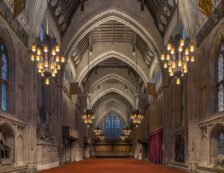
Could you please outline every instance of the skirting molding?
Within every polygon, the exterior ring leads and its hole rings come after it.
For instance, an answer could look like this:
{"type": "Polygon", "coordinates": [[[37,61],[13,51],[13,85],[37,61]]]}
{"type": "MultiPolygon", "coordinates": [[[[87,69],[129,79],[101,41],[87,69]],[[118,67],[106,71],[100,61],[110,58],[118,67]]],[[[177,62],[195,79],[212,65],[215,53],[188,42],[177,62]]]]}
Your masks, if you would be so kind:
{"type": "Polygon", "coordinates": [[[19,167],[12,167],[4,168],[3,166],[1,170],[0,168],[0,172],[3,173],[9,173],[14,172],[12,173],[19,172],[26,172],[28,170],[28,166],[21,166],[19,167]]]}
{"type": "Polygon", "coordinates": [[[54,163],[41,164],[37,165],[37,170],[41,170],[48,169],[59,166],[59,162],[52,162],[54,163]]]}
{"type": "Polygon", "coordinates": [[[197,166],[197,168],[196,166],[197,170],[201,172],[202,170],[203,172],[204,173],[223,173],[224,171],[224,170],[212,168],[203,167],[197,166]]]}

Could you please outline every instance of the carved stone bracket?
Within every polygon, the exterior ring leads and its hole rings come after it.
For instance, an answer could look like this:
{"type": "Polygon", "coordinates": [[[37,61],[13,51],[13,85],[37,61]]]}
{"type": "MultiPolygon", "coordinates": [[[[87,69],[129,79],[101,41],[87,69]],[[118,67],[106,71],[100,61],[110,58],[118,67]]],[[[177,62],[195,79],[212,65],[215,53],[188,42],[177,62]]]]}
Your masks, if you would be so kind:
{"type": "Polygon", "coordinates": [[[218,113],[213,115],[209,118],[203,121],[198,123],[199,128],[200,127],[202,134],[202,138],[208,138],[211,130],[216,124],[223,124],[224,126],[224,112],[220,112],[218,113]]]}

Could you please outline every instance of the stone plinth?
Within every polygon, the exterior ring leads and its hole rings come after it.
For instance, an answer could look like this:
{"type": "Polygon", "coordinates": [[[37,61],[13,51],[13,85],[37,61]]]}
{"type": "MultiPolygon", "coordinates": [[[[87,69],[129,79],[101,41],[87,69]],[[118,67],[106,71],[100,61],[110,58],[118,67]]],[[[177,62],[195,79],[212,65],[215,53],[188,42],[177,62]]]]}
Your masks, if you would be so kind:
{"type": "Polygon", "coordinates": [[[75,148],[75,150],[74,157],[75,161],[79,161],[83,160],[83,149],[81,148],[75,148]]]}
{"type": "Polygon", "coordinates": [[[54,167],[59,166],[58,150],[57,145],[56,143],[52,143],[41,141],[40,140],[37,144],[37,170],[49,169],[50,168],[54,167]]]}

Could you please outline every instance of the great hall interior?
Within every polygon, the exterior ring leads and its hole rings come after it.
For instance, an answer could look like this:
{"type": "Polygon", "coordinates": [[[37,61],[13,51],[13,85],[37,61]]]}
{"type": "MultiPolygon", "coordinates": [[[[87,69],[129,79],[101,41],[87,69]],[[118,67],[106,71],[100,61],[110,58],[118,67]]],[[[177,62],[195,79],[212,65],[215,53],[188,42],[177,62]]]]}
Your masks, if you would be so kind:
{"type": "Polygon", "coordinates": [[[145,173],[224,173],[224,0],[0,0],[0,173],[90,173],[134,173],[138,172],[145,173]]]}

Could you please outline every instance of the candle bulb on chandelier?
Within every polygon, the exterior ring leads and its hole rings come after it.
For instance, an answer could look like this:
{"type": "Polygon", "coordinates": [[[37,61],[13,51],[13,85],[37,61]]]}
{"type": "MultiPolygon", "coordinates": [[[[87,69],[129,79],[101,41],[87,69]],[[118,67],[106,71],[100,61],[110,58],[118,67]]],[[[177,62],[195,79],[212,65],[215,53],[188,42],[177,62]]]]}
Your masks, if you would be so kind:
{"type": "Polygon", "coordinates": [[[195,61],[195,57],[193,56],[191,56],[191,62],[194,62],[195,61]]]}
{"type": "Polygon", "coordinates": [[[64,63],[65,61],[65,57],[63,55],[61,58],[61,62],[64,63]]]}
{"type": "Polygon", "coordinates": [[[166,59],[168,62],[170,59],[170,54],[167,54],[166,59]]]}
{"type": "Polygon", "coordinates": [[[176,80],[176,84],[179,85],[180,85],[180,80],[179,76],[176,80]]]}
{"type": "Polygon", "coordinates": [[[32,45],[32,52],[36,52],[36,45],[32,45]]]}
{"type": "Polygon", "coordinates": [[[48,85],[50,84],[50,82],[48,78],[45,79],[45,84],[48,85]]]}
{"type": "Polygon", "coordinates": [[[162,53],[161,58],[162,61],[165,60],[165,55],[163,54],[162,53]]]}
{"type": "Polygon", "coordinates": [[[31,61],[35,61],[35,56],[33,55],[31,55],[31,61]]]}

